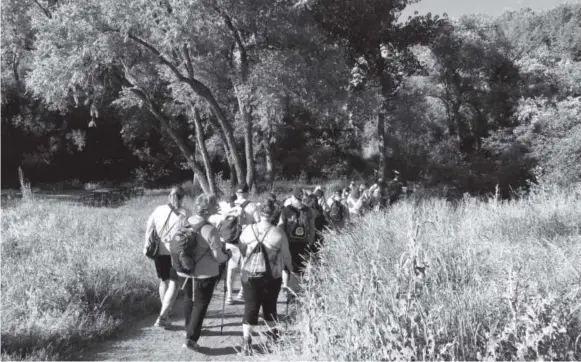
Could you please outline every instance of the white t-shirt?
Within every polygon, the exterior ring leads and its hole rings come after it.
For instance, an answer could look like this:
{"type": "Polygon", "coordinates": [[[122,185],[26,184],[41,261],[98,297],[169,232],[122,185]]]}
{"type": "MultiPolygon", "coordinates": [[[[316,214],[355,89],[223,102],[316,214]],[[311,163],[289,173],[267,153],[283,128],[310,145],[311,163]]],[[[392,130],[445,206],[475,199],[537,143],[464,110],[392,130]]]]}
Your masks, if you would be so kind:
{"type": "Polygon", "coordinates": [[[169,242],[179,230],[182,227],[187,223],[187,218],[191,216],[191,212],[183,207],[175,210],[179,213],[179,215],[172,211],[168,204],[164,205],[161,205],[156,208],[150,216],[147,222],[145,237],[145,247],[148,243],[148,238],[154,226],[162,242],[160,245],[159,254],[162,255],[170,255],[169,246],[169,242]]]}

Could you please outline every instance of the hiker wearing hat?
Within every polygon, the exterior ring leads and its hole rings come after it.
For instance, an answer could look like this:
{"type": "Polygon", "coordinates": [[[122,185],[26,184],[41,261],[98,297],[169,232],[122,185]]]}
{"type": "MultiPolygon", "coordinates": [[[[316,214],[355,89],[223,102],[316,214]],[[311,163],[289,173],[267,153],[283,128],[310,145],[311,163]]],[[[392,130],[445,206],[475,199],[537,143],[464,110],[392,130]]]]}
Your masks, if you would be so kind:
{"type": "Polygon", "coordinates": [[[241,277],[244,294],[245,306],[242,331],[243,331],[242,351],[247,355],[251,350],[251,339],[253,327],[257,325],[259,312],[262,306],[263,318],[269,329],[268,336],[276,340],[279,332],[276,328],[277,314],[277,301],[282,282],[282,272],[285,267],[292,272],[293,268],[287,237],[283,230],[271,224],[270,220],[276,208],[273,200],[267,199],[259,207],[260,220],[244,229],[240,238],[240,250],[244,256],[241,267],[241,277]]]}
{"type": "Polygon", "coordinates": [[[152,241],[152,237],[158,238],[159,246],[155,255],[148,255],[153,258],[155,265],[157,276],[160,280],[159,289],[159,293],[161,304],[160,312],[154,326],[163,328],[172,325],[168,317],[178,293],[178,276],[172,267],[170,254],[169,243],[174,236],[185,223],[187,219],[191,214],[189,210],[183,207],[183,201],[185,196],[185,192],[183,188],[179,186],[175,186],[170,191],[168,198],[168,204],[162,205],[157,207],[150,216],[147,221],[145,237],[145,243],[143,253],[147,255],[147,249],[152,241]]]}
{"type": "Polygon", "coordinates": [[[228,260],[229,255],[222,251],[222,244],[217,230],[209,221],[209,217],[218,212],[218,204],[215,195],[202,194],[195,199],[195,214],[187,219],[188,224],[198,231],[195,236],[196,240],[193,255],[197,256],[193,273],[193,278],[188,278],[185,284],[185,297],[184,310],[186,330],[186,339],[183,347],[193,350],[197,350],[202,326],[208,307],[213,295],[214,289],[220,277],[220,265],[228,260]]]}
{"type": "Polygon", "coordinates": [[[341,186],[337,186],[334,188],[334,192],[327,202],[328,210],[326,214],[329,225],[330,228],[335,230],[342,229],[346,224],[350,218],[349,208],[345,205],[342,196],[342,190],[341,186]]]}
{"type": "MultiPolygon", "coordinates": [[[[232,211],[238,215],[238,222],[240,229],[240,233],[247,225],[255,223],[259,218],[256,207],[256,204],[248,199],[249,186],[243,182],[238,185],[236,189],[236,199],[234,202],[236,208],[232,211]]],[[[226,283],[227,289],[226,304],[230,305],[234,302],[232,297],[234,280],[235,275],[239,269],[241,259],[239,250],[232,250],[232,257],[229,261],[227,267],[226,283]]],[[[238,240],[229,243],[227,248],[234,249],[238,249],[238,240]]],[[[243,300],[243,289],[240,289],[238,295],[236,296],[236,300],[242,302],[243,300]]]]}
{"type": "MultiPolygon", "coordinates": [[[[288,202],[282,211],[278,226],[282,228],[285,232],[289,241],[289,247],[294,268],[298,273],[304,272],[305,259],[308,255],[309,247],[313,245],[315,238],[315,221],[313,212],[302,202],[303,192],[301,188],[295,188],[288,202]]],[[[289,286],[289,272],[284,270],[282,282],[285,289],[289,286]]]]}

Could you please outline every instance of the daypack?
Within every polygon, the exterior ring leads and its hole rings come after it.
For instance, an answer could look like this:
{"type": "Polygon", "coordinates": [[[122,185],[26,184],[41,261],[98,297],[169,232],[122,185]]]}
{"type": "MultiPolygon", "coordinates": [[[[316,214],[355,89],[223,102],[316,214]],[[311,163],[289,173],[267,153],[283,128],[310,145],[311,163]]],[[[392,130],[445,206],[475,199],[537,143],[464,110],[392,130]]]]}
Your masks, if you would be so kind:
{"type": "Polygon", "coordinates": [[[270,223],[274,226],[275,226],[278,224],[282,210],[281,204],[277,202],[275,202],[274,205],[275,205],[275,209],[272,215],[269,220],[270,223]]]}
{"type": "MultiPolygon", "coordinates": [[[[148,241],[146,249],[146,256],[151,259],[155,259],[159,255],[160,245],[162,241],[160,236],[156,228],[154,223],[151,231],[148,236],[148,241]]],[[[172,212],[179,216],[179,212],[170,204],[167,205],[170,207],[170,212],[167,217],[162,227],[162,231],[164,231],[166,227],[171,216],[172,212]]]]}
{"type": "MultiPolygon", "coordinates": [[[[239,244],[239,238],[241,234],[242,230],[242,226],[240,222],[240,216],[228,215],[218,226],[218,231],[220,236],[226,243],[235,244],[239,244]]],[[[245,208],[250,202],[248,200],[241,204],[242,212],[243,214],[245,208]]]]}
{"type": "Polygon", "coordinates": [[[309,225],[306,224],[308,221],[305,215],[309,211],[309,207],[302,207],[300,210],[290,205],[285,208],[293,213],[292,217],[287,217],[286,221],[285,230],[290,241],[308,242],[307,238],[308,234],[307,232],[309,225]]]}
{"type": "Polygon", "coordinates": [[[328,215],[329,215],[329,219],[334,222],[342,222],[344,217],[344,212],[342,204],[337,200],[333,200],[333,201],[330,207],[328,215]]]}
{"type": "Polygon", "coordinates": [[[204,255],[196,255],[197,241],[196,237],[200,231],[207,223],[195,226],[191,225],[188,225],[181,228],[170,241],[170,253],[172,266],[176,271],[179,276],[186,277],[192,277],[197,263],[201,260],[204,255]]]}
{"type": "Polygon", "coordinates": [[[269,227],[260,241],[252,225],[251,226],[253,233],[258,244],[254,248],[249,254],[245,256],[241,269],[241,281],[244,283],[248,283],[250,279],[261,279],[267,281],[273,279],[272,275],[272,271],[266,248],[263,243],[272,226],[269,227]]]}

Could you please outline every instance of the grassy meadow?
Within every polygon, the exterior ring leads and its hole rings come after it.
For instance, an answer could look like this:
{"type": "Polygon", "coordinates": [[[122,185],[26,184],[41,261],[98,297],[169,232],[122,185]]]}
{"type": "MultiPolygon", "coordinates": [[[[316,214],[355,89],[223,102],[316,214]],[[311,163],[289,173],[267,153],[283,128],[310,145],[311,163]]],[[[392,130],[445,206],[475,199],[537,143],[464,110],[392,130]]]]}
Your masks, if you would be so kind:
{"type": "Polygon", "coordinates": [[[102,338],[115,331],[124,321],[146,313],[154,312],[159,305],[158,284],[153,263],[142,255],[142,246],[147,218],[156,205],[167,202],[165,192],[158,196],[148,196],[131,200],[127,204],[117,208],[99,208],[76,205],[69,203],[44,200],[34,200],[18,203],[2,210],[2,237],[1,252],[2,268],[1,296],[2,314],[1,319],[2,359],[63,359],[87,341],[102,338]]]}
{"type": "MultiPolygon", "coordinates": [[[[270,359],[315,360],[391,359],[406,360],[581,359],[581,188],[567,191],[542,191],[518,201],[486,203],[468,198],[454,206],[439,199],[400,202],[384,213],[371,213],[340,235],[328,235],[319,263],[309,269],[295,324],[270,359]]],[[[154,266],[141,253],[146,219],[155,206],[166,202],[166,190],[159,190],[115,208],[96,208],[44,200],[21,202],[2,210],[1,279],[2,359],[66,359],[85,342],[110,336],[122,324],[141,315],[155,312],[159,305],[154,266]]],[[[290,185],[282,184],[275,190],[285,193],[290,185]]],[[[189,198],[185,205],[191,208],[193,202],[189,198]]]]}
{"type": "Polygon", "coordinates": [[[341,235],[328,235],[319,266],[312,266],[307,273],[296,321],[279,348],[268,359],[301,360],[581,360],[581,218],[581,187],[571,190],[540,191],[518,201],[485,203],[468,197],[455,206],[437,199],[399,203],[384,213],[370,214],[341,235]]]}

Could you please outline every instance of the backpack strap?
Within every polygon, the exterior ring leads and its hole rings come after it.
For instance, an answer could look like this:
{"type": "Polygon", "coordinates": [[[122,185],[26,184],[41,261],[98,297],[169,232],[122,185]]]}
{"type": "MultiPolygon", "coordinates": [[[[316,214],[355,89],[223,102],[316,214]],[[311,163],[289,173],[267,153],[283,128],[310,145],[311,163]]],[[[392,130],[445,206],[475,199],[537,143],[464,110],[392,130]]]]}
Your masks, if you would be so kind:
{"type": "MultiPolygon", "coordinates": [[[[172,213],[174,210],[173,205],[169,204],[168,204],[170,207],[170,211],[161,229],[161,231],[162,233],[167,226],[172,213]]],[[[164,238],[160,236],[160,239],[162,239],[164,238]]],[[[158,236],[160,233],[160,232],[158,232],[158,236]]],[[[154,228],[155,230],[155,226],[154,224],[154,228]]],[[[166,233],[167,234],[169,231],[166,232],[166,233]]]]}
{"type": "Polygon", "coordinates": [[[245,266],[248,261],[248,257],[254,253],[256,253],[255,252],[259,245],[258,244],[262,244],[262,248],[261,248],[263,256],[265,260],[265,264],[266,274],[272,277],[272,270],[270,265],[270,261],[268,257],[268,255],[265,249],[264,250],[264,246],[263,242],[268,234],[272,228],[272,226],[269,226],[262,239],[260,240],[255,231],[253,225],[251,225],[251,229],[257,242],[258,243],[254,249],[252,250],[251,254],[246,257],[244,263],[244,264],[241,268],[241,269],[245,266]]]}

